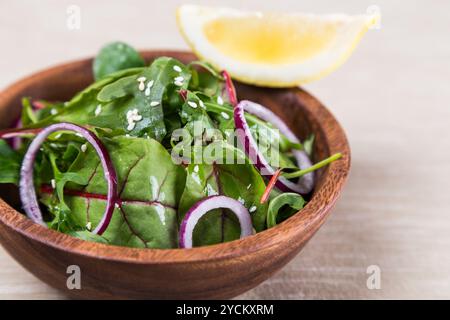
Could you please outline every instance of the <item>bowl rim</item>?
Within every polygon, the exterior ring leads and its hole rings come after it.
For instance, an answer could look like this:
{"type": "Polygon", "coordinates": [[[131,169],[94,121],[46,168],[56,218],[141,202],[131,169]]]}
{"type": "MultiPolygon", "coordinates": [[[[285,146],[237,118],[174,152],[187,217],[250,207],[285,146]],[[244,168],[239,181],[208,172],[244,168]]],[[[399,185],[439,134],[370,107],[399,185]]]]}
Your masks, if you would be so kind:
{"type": "MultiPolygon", "coordinates": [[[[348,177],[351,159],[349,144],[343,129],[339,123],[327,108],[312,95],[298,87],[285,90],[292,90],[296,95],[311,100],[312,104],[305,104],[305,109],[311,116],[322,119],[320,128],[326,142],[327,152],[332,154],[340,151],[343,155],[340,161],[333,162],[324,171],[324,180],[320,188],[316,190],[310,200],[304,208],[285,221],[271,228],[245,238],[219,244],[188,249],[177,248],[169,249],[134,248],[91,242],[49,229],[33,222],[0,198],[0,223],[25,237],[57,249],[88,257],[114,261],[141,264],[159,264],[170,263],[174,264],[223,260],[256,253],[261,250],[266,250],[283,242],[290,241],[301,233],[305,234],[316,231],[322,224],[338,198],[348,177]]],[[[91,62],[92,57],[68,62],[44,69],[18,80],[0,92],[0,102],[7,96],[13,96],[27,85],[39,79],[46,72],[46,76],[58,74],[68,68],[73,70],[91,62]]],[[[195,56],[188,51],[166,50],[145,50],[140,51],[146,59],[163,54],[171,56],[182,56],[187,59],[191,59],[195,56]]]]}

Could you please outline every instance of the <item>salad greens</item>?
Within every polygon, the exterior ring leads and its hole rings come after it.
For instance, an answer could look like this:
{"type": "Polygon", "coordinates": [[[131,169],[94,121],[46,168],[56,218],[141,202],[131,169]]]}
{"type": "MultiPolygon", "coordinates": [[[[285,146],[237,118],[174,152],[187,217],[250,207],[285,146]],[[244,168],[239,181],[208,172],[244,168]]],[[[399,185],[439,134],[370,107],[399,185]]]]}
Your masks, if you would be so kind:
{"type": "Polygon", "coordinates": [[[127,44],[122,42],[115,42],[107,45],[102,48],[99,53],[96,57],[93,62],[93,70],[94,78],[98,80],[104,77],[117,71],[137,67],[145,67],[145,61],[135,49],[127,44]]]}
{"type": "MultiPolygon", "coordinates": [[[[266,191],[266,179],[249,160],[236,139],[229,139],[231,131],[235,129],[232,103],[226,94],[226,85],[223,76],[204,62],[192,62],[188,65],[169,57],[158,57],[147,66],[136,50],[118,41],[103,48],[93,62],[93,71],[96,81],[67,102],[39,101],[24,96],[20,126],[0,133],[0,183],[18,184],[21,163],[28,146],[40,129],[56,123],[69,122],[90,129],[100,140],[108,152],[117,175],[117,194],[113,216],[105,232],[101,235],[90,232],[99,224],[106,206],[107,183],[99,157],[94,148],[75,132],[63,131],[53,133],[45,140],[34,164],[34,180],[39,200],[45,209],[45,223],[51,228],[85,240],[132,247],[153,248],[177,248],[181,223],[189,210],[205,198],[220,195],[236,200],[248,210],[254,231],[259,232],[288,218],[305,205],[304,197],[296,193],[282,193],[272,189],[269,202],[261,203],[261,198],[266,191]],[[8,144],[10,131],[16,134],[21,143],[13,149],[8,144]],[[238,162],[232,163],[226,161],[230,155],[238,162]]],[[[268,147],[261,151],[270,163],[290,170],[285,176],[299,178],[301,174],[291,150],[312,150],[313,137],[307,140],[304,146],[299,142],[293,141],[277,131],[273,125],[250,114],[245,114],[248,123],[255,133],[254,138],[268,147]]],[[[238,239],[240,235],[240,220],[228,209],[223,207],[212,210],[200,218],[193,233],[194,246],[208,245],[238,239]]],[[[334,158],[313,168],[314,170],[334,160],[334,158]]]]}

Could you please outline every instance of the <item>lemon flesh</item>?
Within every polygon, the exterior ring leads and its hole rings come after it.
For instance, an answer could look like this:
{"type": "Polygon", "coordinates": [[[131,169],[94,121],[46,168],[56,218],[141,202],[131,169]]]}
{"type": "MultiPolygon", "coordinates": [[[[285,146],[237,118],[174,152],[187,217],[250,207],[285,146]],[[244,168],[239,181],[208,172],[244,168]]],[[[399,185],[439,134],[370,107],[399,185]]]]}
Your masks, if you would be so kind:
{"type": "Polygon", "coordinates": [[[299,63],[309,59],[327,48],[335,37],[336,34],[337,24],[328,23],[320,28],[310,24],[303,24],[301,21],[297,22],[292,19],[283,19],[274,15],[267,15],[265,19],[231,18],[221,18],[206,23],[203,28],[207,39],[214,46],[225,55],[242,62],[266,64],[276,65],[280,64],[299,63]]]}

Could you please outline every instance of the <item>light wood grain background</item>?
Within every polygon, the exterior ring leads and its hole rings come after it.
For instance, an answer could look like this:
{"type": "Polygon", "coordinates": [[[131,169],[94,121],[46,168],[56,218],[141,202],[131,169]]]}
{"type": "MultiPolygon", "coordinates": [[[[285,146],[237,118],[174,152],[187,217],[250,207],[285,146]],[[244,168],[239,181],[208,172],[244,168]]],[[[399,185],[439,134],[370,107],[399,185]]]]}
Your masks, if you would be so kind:
{"type": "MultiPolygon", "coordinates": [[[[378,5],[383,17],[380,30],[370,31],[349,61],[340,69],[326,78],[306,87],[332,110],[347,131],[353,154],[353,167],[349,182],[341,199],[329,220],[301,253],[278,274],[239,298],[256,299],[427,298],[450,298],[450,40],[449,1],[402,1],[398,0],[352,1],[237,1],[223,1],[219,4],[249,9],[288,11],[364,13],[369,5],[378,5]],[[368,290],[366,268],[375,264],[381,268],[381,290],[368,290]]],[[[104,42],[121,39],[139,48],[187,48],[175,25],[174,10],[183,1],[92,1],[84,0],[62,1],[12,1],[0,0],[0,84],[2,88],[21,77],[45,67],[72,59],[93,55],[104,42]],[[81,7],[81,31],[69,31],[66,26],[66,9],[70,3],[81,7]]],[[[64,298],[61,294],[42,283],[24,270],[0,248],[0,299],[64,298]]],[[[190,1],[196,3],[220,3],[216,1],[190,1]]]]}

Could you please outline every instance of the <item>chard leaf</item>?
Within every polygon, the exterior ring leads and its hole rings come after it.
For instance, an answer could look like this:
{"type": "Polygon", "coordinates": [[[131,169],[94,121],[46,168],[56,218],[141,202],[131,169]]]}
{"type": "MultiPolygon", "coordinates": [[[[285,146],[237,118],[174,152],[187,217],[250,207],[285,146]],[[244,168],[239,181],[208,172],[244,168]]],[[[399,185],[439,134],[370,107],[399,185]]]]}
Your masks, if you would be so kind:
{"type": "MultiPolygon", "coordinates": [[[[254,228],[258,231],[265,229],[266,212],[267,206],[258,203],[264,191],[265,187],[263,179],[252,165],[248,163],[238,164],[222,164],[224,160],[222,155],[217,154],[215,157],[208,158],[205,162],[211,164],[198,164],[192,163],[187,168],[187,172],[186,185],[179,204],[180,221],[188,210],[197,202],[207,196],[219,194],[227,196],[240,201],[246,207],[250,209],[254,228]]],[[[240,227],[235,215],[227,210],[217,209],[210,212],[202,218],[200,220],[195,228],[193,238],[194,246],[209,245],[238,239],[240,235],[240,227]]]]}
{"type": "Polygon", "coordinates": [[[131,68],[140,67],[144,67],[145,62],[138,52],[132,47],[122,42],[114,42],[109,44],[108,44],[102,48],[96,57],[93,62],[93,68],[94,78],[97,80],[103,78],[108,75],[115,72],[126,69],[131,68]]]}
{"type": "MultiPolygon", "coordinates": [[[[119,206],[115,209],[110,225],[102,236],[111,244],[134,247],[165,248],[177,247],[177,234],[178,230],[177,215],[177,207],[185,182],[185,172],[183,168],[174,164],[167,150],[155,140],[120,136],[110,139],[104,138],[103,141],[109,152],[118,176],[119,206]]],[[[106,204],[107,184],[103,176],[103,170],[96,152],[89,145],[86,151],[80,153],[68,172],[88,180],[85,185],[68,182],[64,191],[64,201],[70,209],[70,215],[77,225],[82,227],[86,230],[89,226],[94,229],[102,217],[106,204]]],[[[49,195],[43,194],[44,199],[49,195]]],[[[55,195],[50,195],[54,199],[55,195]]]]}
{"type": "Polygon", "coordinates": [[[304,207],[305,201],[302,196],[296,193],[282,193],[277,196],[273,198],[270,202],[268,209],[267,218],[267,227],[270,228],[281,222],[285,220],[291,216],[304,207]]]}
{"type": "Polygon", "coordinates": [[[92,232],[86,230],[83,230],[79,231],[71,231],[67,232],[67,234],[87,241],[96,242],[100,243],[109,244],[109,242],[105,237],[98,235],[92,233],[92,232]]]}
{"type": "Polygon", "coordinates": [[[7,183],[18,184],[19,178],[19,174],[21,163],[21,157],[13,150],[10,147],[4,139],[0,139],[0,183],[7,183]]]}

